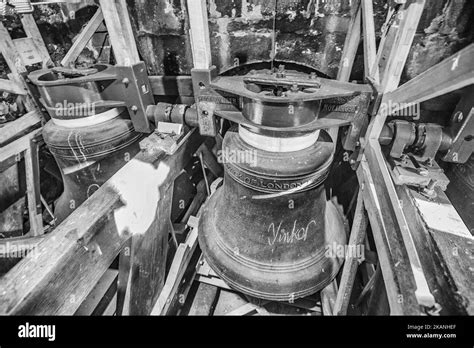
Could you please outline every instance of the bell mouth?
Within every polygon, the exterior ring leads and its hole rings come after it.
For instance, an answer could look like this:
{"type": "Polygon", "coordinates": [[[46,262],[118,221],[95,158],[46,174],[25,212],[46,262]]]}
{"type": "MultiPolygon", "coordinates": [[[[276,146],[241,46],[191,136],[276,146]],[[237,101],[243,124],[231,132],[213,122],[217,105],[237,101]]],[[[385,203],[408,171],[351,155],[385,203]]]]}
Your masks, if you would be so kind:
{"type": "Polygon", "coordinates": [[[295,261],[279,263],[269,262],[263,262],[247,255],[244,247],[239,250],[226,244],[221,235],[227,232],[219,222],[218,215],[219,210],[224,209],[221,203],[224,192],[222,187],[214,193],[206,204],[199,226],[199,243],[207,262],[217,275],[232,288],[245,294],[258,298],[276,301],[289,301],[311,295],[326,287],[336,276],[343,262],[343,257],[328,257],[325,253],[327,247],[334,244],[345,245],[346,241],[343,220],[337,209],[331,201],[325,202],[324,228],[323,232],[325,244],[317,246],[312,254],[295,261]]]}

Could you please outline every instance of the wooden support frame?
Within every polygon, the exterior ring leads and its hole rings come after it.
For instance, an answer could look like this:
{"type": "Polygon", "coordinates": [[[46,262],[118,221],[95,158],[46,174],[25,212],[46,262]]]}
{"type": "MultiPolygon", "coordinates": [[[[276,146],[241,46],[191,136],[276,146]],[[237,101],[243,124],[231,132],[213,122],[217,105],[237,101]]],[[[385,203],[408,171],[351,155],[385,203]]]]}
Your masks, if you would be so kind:
{"type": "MultiPolygon", "coordinates": [[[[334,305],[333,312],[334,315],[346,315],[358,266],[360,261],[353,255],[348,255],[345,261],[342,273],[336,300],[334,305]]],[[[364,205],[363,196],[359,190],[357,197],[357,200],[352,227],[351,228],[350,238],[348,244],[348,250],[355,250],[358,246],[363,245],[364,237],[365,239],[368,221],[364,205]]]]}
{"type": "Polygon", "coordinates": [[[73,64],[80,54],[84,49],[89,41],[100,26],[103,22],[104,18],[101,7],[98,7],[96,12],[87,24],[80,33],[67,53],[61,62],[62,66],[68,67],[73,64]]]}
{"type": "Polygon", "coordinates": [[[135,41],[130,19],[127,8],[126,0],[100,0],[100,7],[106,24],[116,61],[118,65],[127,66],[140,62],[139,55],[135,41]]]}
{"type": "Polygon", "coordinates": [[[13,269],[0,279],[0,287],[6,294],[0,304],[0,314],[74,314],[89,293],[122,249],[131,240],[131,249],[129,254],[131,267],[128,299],[126,305],[130,314],[148,315],[164,283],[164,270],[163,266],[170,226],[162,223],[169,212],[170,191],[174,180],[188,162],[203,140],[196,131],[192,131],[181,143],[177,151],[172,156],[152,145],[160,139],[152,135],[141,142],[142,151],[122,168],[51,233],[46,235],[33,252],[19,262],[13,269]],[[67,301],[55,301],[62,297],[67,301]],[[37,264],[44,265],[38,270],[37,264]],[[157,190],[149,190],[154,186],[157,190]]]}
{"type": "MultiPolygon", "coordinates": [[[[362,160],[357,171],[364,203],[366,205],[379,257],[379,268],[382,272],[387,291],[391,312],[395,314],[423,314],[423,308],[431,310],[437,306],[421,264],[420,256],[414,242],[415,237],[419,242],[419,231],[413,231],[414,205],[409,208],[400,206],[399,196],[401,192],[399,187],[395,187],[392,180],[378,141],[378,137],[388,115],[388,112],[379,112],[371,121],[365,140],[362,160]],[[404,267],[397,267],[397,261],[403,260],[404,267]]],[[[382,103],[391,103],[395,105],[419,103],[474,83],[472,56],[474,51],[474,45],[469,46],[406,83],[397,89],[400,77],[420,19],[425,1],[413,0],[405,3],[399,11],[394,25],[388,28],[383,36],[377,55],[374,62],[374,42],[364,44],[366,76],[380,86],[380,92],[384,94],[382,103]]],[[[362,5],[364,34],[372,31],[371,4],[363,1],[362,5]]],[[[343,303],[344,291],[348,287],[344,284],[338,295],[338,307],[343,303]]],[[[432,238],[440,238],[440,234],[432,234],[432,238]]],[[[396,11],[389,9],[389,18],[396,11]]],[[[459,286],[463,286],[462,281],[458,279],[459,286]]],[[[350,264],[346,263],[345,268],[349,268],[350,264]]]]}
{"type": "MultiPolygon", "coordinates": [[[[11,142],[1,148],[0,155],[0,163],[14,157],[18,160],[24,156],[25,164],[26,180],[27,190],[30,230],[28,233],[29,236],[37,236],[43,234],[43,225],[42,220],[39,177],[38,146],[38,142],[37,138],[41,135],[42,128],[39,128],[18,139],[11,142]]],[[[15,129],[17,125],[13,125],[11,129],[15,129]]]]}

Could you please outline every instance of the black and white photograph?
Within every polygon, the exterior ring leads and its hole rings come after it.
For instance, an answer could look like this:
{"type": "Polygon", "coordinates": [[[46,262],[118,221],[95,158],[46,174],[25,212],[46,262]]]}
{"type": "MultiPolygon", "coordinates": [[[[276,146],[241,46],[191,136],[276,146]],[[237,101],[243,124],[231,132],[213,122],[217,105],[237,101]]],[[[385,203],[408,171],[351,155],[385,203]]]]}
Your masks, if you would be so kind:
{"type": "Polygon", "coordinates": [[[61,344],[197,344],[317,344],[474,345],[474,339],[474,101],[474,0],[0,0],[0,347],[61,344]]]}

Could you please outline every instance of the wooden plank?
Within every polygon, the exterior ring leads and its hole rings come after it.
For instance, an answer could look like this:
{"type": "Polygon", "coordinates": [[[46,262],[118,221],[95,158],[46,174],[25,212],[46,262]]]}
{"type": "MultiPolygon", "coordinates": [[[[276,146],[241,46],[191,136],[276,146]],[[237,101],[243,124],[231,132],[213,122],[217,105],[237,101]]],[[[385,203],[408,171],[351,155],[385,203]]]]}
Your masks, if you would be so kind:
{"type": "Polygon", "coordinates": [[[15,94],[22,95],[26,95],[27,93],[25,89],[17,84],[16,82],[5,79],[0,79],[0,91],[15,94]]]}
{"type": "MultiPolygon", "coordinates": [[[[357,0],[353,8],[352,16],[348,31],[345,40],[337,77],[337,80],[345,82],[349,81],[357,51],[358,49],[361,37],[361,1],[357,0]]],[[[334,127],[327,130],[328,132],[334,142],[337,142],[339,127],[334,127]]]]}
{"type": "Polygon", "coordinates": [[[330,316],[334,315],[334,308],[336,301],[338,289],[337,291],[337,283],[335,279],[331,282],[331,283],[321,290],[321,303],[322,311],[325,316],[330,316]]]}
{"type": "Polygon", "coordinates": [[[389,47],[390,51],[386,60],[385,69],[380,71],[380,83],[383,91],[386,92],[392,91],[398,87],[403,69],[416,33],[417,28],[425,5],[425,0],[407,0],[403,7],[399,12],[397,16],[397,20],[399,25],[393,44],[389,47]]]}
{"type": "Polygon", "coordinates": [[[82,301],[92,289],[109,265],[105,266],[101,273],[107,249],[115,244],[118,236],[113,219],[110,220],[108,231],[104,233],[103,225],[110,216],[111,211],[119,205],[119,195],[103,186],[100,195],[93,194],[95,199],[87,201],[77,209],[51,233],[46,235],[36,248],[34,255],[29,255],[21,261],[8,273],[0,279],[0,289],[2,289],[2,300],[0,304],[0,314],[73,314],[77,309],[82,301]],[[99,247],[92,248],[96,243],[99,247]],[[96,239],[101,235],[100,240],[96,239]],[[96,233],[101,229],[101,233],[96,233]]]}
{"type": "Polygon", "coordinates": [[[424,271],[433,294],[441,309],[439,315],[463,315],[472,314],[472,306],[474,302],[473,279],[473,273],[469,271],[469,265],[473,263],[469,258],[469,250],[472,249],[473,237],[443,191],[436,189],[436,197],[428,199],[415,190],[404,185],[396,187],[399,196],[405,203],[403,209],[417,246],[424,271]],[[454,241],[455,245],[446,245],[445,240],[448,244],[454,241]]]}
{"type": "Polygon", "coordinates": [[[116,315],[117,298],[117,294],[114,295],[114,296],[107,307],[102,315],[105,316],[112,316],[116,315]]]}
{"type": "Polygon", "coordinates": [[[35,130],[20,138],[0,148],[0,162],[6,161],[8,159],[15,156],[20,153],[26,151],[30,146],[30,142],[41,134],[42,130],[41,128],[35,130]]]}
{"type": "MultiPolygon", "coordinates": [[[[399,11],[397,15],[396,24],[392,25],[387,34],[394,36],[389,40],[384,36],[382,40],[384,44],[379,49],[380,54],[377,55],[377,61],[372,71],[376,78],[377,70],[376,66],[378,66],[379,79],[373,79],[377,82],[380,79],[380,92],[385,93],[395,90],[398,86],[400,81],[402,72],[406,62],[416,31],[417,27],[423,11],[425,0],[408,0],[399,11]]],[[[371,121],[367,130],[367,138],[378,139],[388,114],[384,108],[385,112],[379,112],[371,121]]],[[[385,94],[382,103],[386,103],[388,100],[385,94]]]]}
{"type": "Polygon", "coordinates": [[[360,41],[361,35],[361,19],[360,0],[354,5],[355,10],[352,16],[348,31],[344,42],[343,51],[338,71],[337,80],[345,82],[349,81],[354,61],[360,41]]]}
{"type": "Polygon", "coordinates": [[[132,29],[131,23],[127,8],[126,0],[100,0],[100,4],[109,35],[117,65],[127,66],[135,64],[140,61],[139,56],[132,29]]]}
{"type": "Polygon", "coordinates": [[[370,167],[373,168],[373,174],[383,180],[383,188],[385,191],[380,190],[383,196],[390,198],[391,210],[394,214],[398,229],[400,230],[402,239],[407,252],[410,265],[414,278],[416,287],[415,294],[419,304],[429,308],[435,306],[435,300],[428,286],[413,238],[407,223],[394,185],[384,157],[381,150],[379,142],[369,139],[369,146],[366,152],[366,156],[370,167]]]}
{"type": "Polygon", "coordinates": [[[378,67],[376,64],[376,59],[377,55],[376,50],[376,41],[373,6],[372,0],[362,0],[362,14],[363,32],[364,54],[364,61],[365,77],[369,77],[373,79],[378,85],[379,81],[379,76],[378,67]]]}
{"type": "Polygon", "coordinates": [[[80,53],[83,51],[87,44],[104,20],[104,17],[101,8],[99,7],[96,12],[79,34],[76,38],[73,44],[61,62],[61,65],[68,67],[71,65],[73,65],[80,53]]]}
{"type": "Polygon", "coordinates": [[[187,4],[190,28],[189,33],[191,42],[191,46],[193,54],[193,65],[194,69],[207,69],[211,67],[212,63],[212,58],[210,46],[210,37],[208,23],[207,9],[206,0],[187,0],[187,4]]]}
{"type": "Polygon", "coordinates": [[[153,95],[168,96],[194,97],[193,89],[192,80],[191,76],[186,76],[149,76],[149,80],[151,85],[153,95]]]}
{"type": "Polygon", "coordinates": [[[25,207],[25,197],[23,196],[15,202],[11,204],[0,212],[0,259],[3,251],[1,249],[2,245],[2,241],[10,239],[12,237],[18,237],[23,235],[23,218],[25,207]]]}
{"type": "Polygon", "coordinates": [[[154,138],[142,141],[142,151],[122,168],[108,181],[103,185],[39,244],[34,258],[28,256],[18,263],[10,272],[0,279],[0,297],[0,314],[73,314],[93,288],[132,235],[134,239],[134,257],[132,261],[130,296],[130,313],[148,314],[161,289],[164,271],[164,258],[169,231],[163,222],[169,215],[164,205],[170,205],[164,194],[169,191],[175,178],[190,159],[203,140],[194,130],[192,136],[187,139],[173,156],[168,156],[162,151],[153,146],[154,138]]]}
{"type": "Polygon", "coordinates": [[[50,56],[43,39],[32,14],[24,14],[20,16],[21,22],[25,31],[26,35],[32,39],[37,50],[42,60],[43,69],[53,64],[51,60],[50,56]]]}
{"type": "Polygon", "coordinates": [[[83,302],[74,315],[86,316],[90,316],[94,311],[101,301],[113,283],[117,281],[118,274],[118,270],[108,269],[103,275],[100,279],[87,297],[83,302]]]}
{"type": "Polygon", "coordinates": [[[198,289],[195,295],[188,315],[193,315],[208,316],[212,313],[213,306],[219,289],[217,287],[203,283],[199,283],[198,289]]]}
{"type": "Polygon", "coordinates": [[[416,288],[415,280],[412,272],[403,240],[390,202],[384,187],[385,183],[380,175],[375,173],[370,169],[367,160],[364,155],[357,171],[357,174],[367,210],[381,268],[389,299],[391,314],[400,315],[418,315],[422,313],[415,294],[416,288]]]}
{"type": "MultiPolygon", "coordinates": [[[[346,315],[350,299],[359,262],[355,255],[347,255],[343,269],[336,300],[333,310],[334,315],[346,315]]],[[[356,250],[357,246],[362,245],[365,239],[368,220],[365,210],[362,193],[359,191],[357,198],[357,202],[355,210],[353,225],[352,225],[350,237],[348,245],[350,250],[356,250]]]]}
{"type": "Polygon", "coordinates": [[[419,103],[462,88],[469,85],[474,84],[474,61],[472,58],[474,55],[474,44],[471,44],[445,60],[425,71],[393,91],[384,95],[383,102],[388,103],[390,100],[394,106],[393,112],[398,110],[395,103],[403,103],[410,104],[419,103]]]}
{"type": "MultiPolygon", "coordinates": [[[[3,56],[5,60],[11,71],[10,80],[26,89],[27,87],[25,82],[21,75],[22,74],[27,72],[25,65],[12,40],[8,31],[5,27],[1,21],[0,24],[0,52],[3,56]]],[[[41,109],[39,107],[33,98],[28,94],[24,100],[25,105],[28,111],[39,110],[41,109]]]]}
{"type": "Polygon", "coordinates": [[[187,268],[197,246],[197,235],[198,233],[197,228],[193,228],[186,239],[186,242],[179,245],[174,257],[170,270],[167,277],[166,282],[156,303],[151,312],[151,315],[165,315],[169,307],[187,268]]]}
{"type": "Polygon", "coordinates": [[[38,236],[44,234],[43,225],[42,208],[40,194],[40,180],[39,161],[38,152],[39,148],[33,138],[29,146],[25,152],[25,171],[28,205],[30,228],[29,234],[32,236],[38,236]]]}

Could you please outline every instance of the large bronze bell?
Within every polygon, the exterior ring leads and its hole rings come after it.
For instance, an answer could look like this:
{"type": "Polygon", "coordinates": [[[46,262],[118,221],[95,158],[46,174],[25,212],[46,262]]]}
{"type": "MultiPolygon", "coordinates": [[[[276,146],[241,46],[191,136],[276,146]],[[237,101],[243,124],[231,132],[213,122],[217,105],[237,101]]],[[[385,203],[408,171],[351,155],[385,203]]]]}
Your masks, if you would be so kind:
{"type": "MultiPolygon", "coordinates": [[[[224,154],[254,154],[242,157],[252,161],[226,161],[224,185],[213,194],[206,205],[200,221],[199,232],[200,246],[211,268],[232,288],[255,297],[273,300],[288,301],[315,293],[331,282],[338,272],[342,263],[341,259],[328,256],[327,249],[333,245],[345,245],[346,240],[341,217],[333,204],[327,201],[323,184],[333,159],[334,145],[327,133],[321,130],[316,142],[302,150],[286,152],[273,152],[260,149],[249,144],[236,132],[229,131],[225,136],[222,150],[224,154]]],[[[241,127],[240,132],[251,142],[252,137],[241,127]]]]}
{"type": "Polygon", "coordinates": [[[202,213],[199,228],[199,242],[203,253],[211,268],[231,287],[251,296],[272,300],[289,301],[315,293],[330,283],[338,273],[343,261],[328,249],[347,244],[341,215],[332,202],[327,200],[323,183],[329,172],[335,149],[332,139],[324,130],[313,127],[320,113],[322,99],[327,91],[320,86],[322,82],[312,73],[297,71],[285,71],[281,65],[278,71],[270,70],[254,71],[239,78],[216,80],[213,85],[217,89],[240,96],[241,116],[229,118],[240,124],[239,128],[225,134],[222,149],[224,164],[224,184],[211,196],[202,213]]]}

